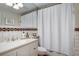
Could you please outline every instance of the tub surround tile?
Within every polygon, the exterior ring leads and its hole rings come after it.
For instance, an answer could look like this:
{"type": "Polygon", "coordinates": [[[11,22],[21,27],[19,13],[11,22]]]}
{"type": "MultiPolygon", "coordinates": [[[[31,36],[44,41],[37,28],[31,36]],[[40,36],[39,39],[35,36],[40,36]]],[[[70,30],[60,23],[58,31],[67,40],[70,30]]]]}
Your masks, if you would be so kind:
{"type": "Polygon", "coordinates": [[[21,39],[23,31],[24,32],[26,33],[24,34],[28,33],[29,34],[29,38],[32,38],[33,33],[37,33],[37,28],[0,28],[0,42],[6,42],[4,41],[8,42],[9,41],[13,41],[14,38],[14,41],[17,40],[21,39]]]}
{"type": "Polygon", "coordinates": [[[0,28],[0,31],[37,31],[37,28],[0,28]]]}

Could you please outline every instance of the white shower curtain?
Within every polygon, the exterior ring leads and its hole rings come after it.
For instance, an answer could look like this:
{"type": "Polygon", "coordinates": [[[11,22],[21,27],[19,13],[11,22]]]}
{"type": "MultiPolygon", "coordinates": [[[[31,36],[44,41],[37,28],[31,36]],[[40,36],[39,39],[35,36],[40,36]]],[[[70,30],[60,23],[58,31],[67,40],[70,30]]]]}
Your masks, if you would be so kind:
{"type": "Polygon", "coordinates": [[[39,10],[38,13],[38,33],[40,37],[40,42],[41,46],[42,46],[47,49],[62,53],[69,55],[71,55],[71,50],[73,46],[72,44],[73,42],[73,33],[74,29],[73,31],[74,26],[73,28],[74,23],[74,19],[73,16],[74,18],[73,9],[73,4],[61,4],[57,5],[43,9],[44,10],[39,10]]]}
{"type": "Polygon", "coordinates": [[[59,37],[60,33],[60,28],[59,30],[60,26],[60,23],[59,25],[60,19],[61,14],[60,16],[61,12],[61,8],[60,7],[62,6],[59,5],[55,5],[57,6],[52,6],[51,9],[51,20],[50,18],[51,22],[51,28],[50,28],[51,30],[50,34],[51,32],[51,44],[50,42],[51,46],[51,50],[58,52],[59,52],[60,46],[60,35],[59,37]]]}
{"type": "Polygon", "coordinates": [[[61,42],[61,46],[60,44],[61,48],[60,51],[65,54],[70,55],[72,55],[73,50],[72,52],[73,48],[74,44],[73,46],[74,42],[74,18],[75,20],[74,15],[75,17],[74,13],[74,9],[73,4],[62,4],[61,7],[62,7],[61,10],[61,17],[60,22],[61,20],[60,25],[61,23],[60,27],[61,33],[60,37],[61,39],[60,38],[61,42]]]}

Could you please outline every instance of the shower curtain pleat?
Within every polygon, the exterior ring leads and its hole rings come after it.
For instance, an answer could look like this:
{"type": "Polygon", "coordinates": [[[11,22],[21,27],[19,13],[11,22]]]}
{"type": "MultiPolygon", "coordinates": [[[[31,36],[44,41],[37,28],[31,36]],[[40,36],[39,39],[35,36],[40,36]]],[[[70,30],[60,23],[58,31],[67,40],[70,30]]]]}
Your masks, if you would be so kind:
{"type": "Polygon", "coordinates": [[[71,51],[71,48],[74,46],[70,43],[74,43],[71,41],[73,41],[73,37],[72,39],[73,35],[73,30],[74,32],[73,27],[74,23],[73,25],[74,22],[72,21],[74,20],[73,17],[74,16],[73,13],[73,7],[72,9],[73,4],[60,4],[58,5],[57,5],[50,7],[44,9],[38,10],[38,33],[40,37],[40,42],[41,46],[49,50],[51,50],[62,53],[69,55],[70,55],[71,51]]]}

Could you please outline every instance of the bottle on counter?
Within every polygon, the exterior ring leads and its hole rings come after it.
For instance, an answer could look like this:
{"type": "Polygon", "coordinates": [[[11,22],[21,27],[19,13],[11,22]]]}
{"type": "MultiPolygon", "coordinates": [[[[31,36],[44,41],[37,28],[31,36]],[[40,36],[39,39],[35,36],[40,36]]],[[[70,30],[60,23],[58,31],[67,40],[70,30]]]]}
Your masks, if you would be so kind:
{"type": "Polygon", "coordinates": [[[27,31],[26,36],[26,38],[29,38],[29,35],[27,31]]]}
{"type": "Polygon", "coordinates": [[[21,36],[22,40],[23,39],[27,38],[25,36],[25,32],[23,32],[21,36]]]}
{"type": "Polygon", "coordinates": [[[37,38],[37,34],[35,33],[33,33],[32,36],[32,38],[36,39],[37,38]]]}

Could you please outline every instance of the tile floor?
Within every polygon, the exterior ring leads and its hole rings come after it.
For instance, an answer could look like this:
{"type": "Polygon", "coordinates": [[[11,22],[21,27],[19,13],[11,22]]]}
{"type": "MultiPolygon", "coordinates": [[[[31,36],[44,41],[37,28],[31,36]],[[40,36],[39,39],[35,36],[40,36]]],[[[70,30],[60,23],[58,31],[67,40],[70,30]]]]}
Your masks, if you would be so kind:
{"type": "Polygon", "coordinates": [[[49,56],[67,56],[67,55],[55,52],[49,52],[49,56]]]}

